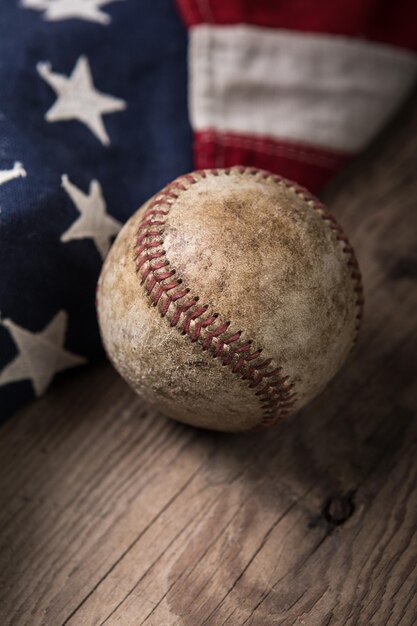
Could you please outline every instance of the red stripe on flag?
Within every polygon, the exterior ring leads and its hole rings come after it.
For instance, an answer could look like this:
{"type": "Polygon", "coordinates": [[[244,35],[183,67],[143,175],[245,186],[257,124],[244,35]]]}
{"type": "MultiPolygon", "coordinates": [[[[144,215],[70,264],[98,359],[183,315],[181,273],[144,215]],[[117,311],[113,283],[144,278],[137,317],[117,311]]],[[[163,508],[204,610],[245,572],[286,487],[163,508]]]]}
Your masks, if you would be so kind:
{"type": "Polygon", "coordinates": [[[352,155],[295,142],[230,133],[224,133],[207,130],[194,133],[194,162],[197,169],[220,167],[229,167],[235,165],[242,164],[268,170],[295,181],[304,186],[313,192],[319,191],[352,155]]]}
{"type": "Polygon", "coordinates": [[[236,0],[176,0],[178,7],[187,26],[192,26],[203,23],[216,24],[233,24],[244,23],[266,27],[341,35],[381,42],[417,51],[417,2],[413,0],[397,0],[393,3],[382,0],[323,0],[259,0],[250,1],[236,0]]]}

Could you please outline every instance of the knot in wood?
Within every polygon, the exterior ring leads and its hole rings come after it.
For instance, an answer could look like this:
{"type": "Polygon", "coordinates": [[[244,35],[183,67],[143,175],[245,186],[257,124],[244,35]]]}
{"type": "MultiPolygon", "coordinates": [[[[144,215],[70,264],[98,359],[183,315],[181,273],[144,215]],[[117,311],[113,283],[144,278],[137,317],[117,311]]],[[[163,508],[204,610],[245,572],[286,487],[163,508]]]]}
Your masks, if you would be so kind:
{"type": "Polygon", "coordinates": [[[327,502],[324,508],[324,518],[330,523],[334,525],[340,525],[347,521],[347,520],[354,512],[353,494],[345,494],[330,498],[327,502]]]}

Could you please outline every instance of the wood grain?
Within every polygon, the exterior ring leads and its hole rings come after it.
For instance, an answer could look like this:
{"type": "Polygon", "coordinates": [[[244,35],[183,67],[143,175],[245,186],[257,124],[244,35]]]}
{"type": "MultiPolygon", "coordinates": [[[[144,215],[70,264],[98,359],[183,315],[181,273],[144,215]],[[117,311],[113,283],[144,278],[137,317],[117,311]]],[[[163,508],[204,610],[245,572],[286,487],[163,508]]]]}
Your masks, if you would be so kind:
{"type": "Polygon", "coordinates": [[[312,405],[280,427],[258,434],[233,436],[193,430],[148,411],[107,364],[62,379],[49,394],[8,422],[0,433],[1,476],[0,481],[0,624],[19,626],[145,625],[149,626],[390,625],[413,626],[417,621],[417,377],[416,288],[417,114],[411,106],[385,135],[335,182],[325,198],[346,229],[356,249],[364,276],[367,310],[359,343],[340,375],[312,405]]]}

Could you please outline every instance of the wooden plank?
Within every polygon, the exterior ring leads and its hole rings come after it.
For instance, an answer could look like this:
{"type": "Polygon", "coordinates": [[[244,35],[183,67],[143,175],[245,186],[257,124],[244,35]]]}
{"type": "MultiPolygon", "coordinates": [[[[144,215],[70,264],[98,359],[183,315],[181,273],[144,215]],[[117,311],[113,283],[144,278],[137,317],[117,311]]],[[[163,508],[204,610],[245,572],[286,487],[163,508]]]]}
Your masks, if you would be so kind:
{"type": "Polygon", "coordinates": [[[0,623],[18,626],[93,625],[201,626],[350,625],[414,625],[417,621],[417,448],[416,281],[417,115],[411,108],[395,126],[334,184],[326,199],[350,235],[363,270],[366,296],[366,314],[358,346],[342,372],[315,402],[283,426],[262,433],[234,436],[193,430],[148,411],[107,364],[64,378],[48,394],[8,422],[1,431],[0,522],[0,623]]]}

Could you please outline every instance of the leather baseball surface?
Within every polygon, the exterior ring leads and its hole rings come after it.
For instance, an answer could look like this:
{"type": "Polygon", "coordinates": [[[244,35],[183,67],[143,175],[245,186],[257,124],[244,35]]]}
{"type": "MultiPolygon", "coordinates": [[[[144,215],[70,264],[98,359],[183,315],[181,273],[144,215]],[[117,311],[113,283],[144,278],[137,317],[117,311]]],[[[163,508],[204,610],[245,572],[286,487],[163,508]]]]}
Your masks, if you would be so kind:
{"type": "Polygon", "coordinates": [[[122,228],[105,262],[98,284],[98,310],[101,333],[108,356],[121,375],[149,404],[177,420],[200,427],[229,431],[245,430],[270,425],[296,411],[321,391],[340,368],[356,340],[363,304],[360,273],[353,250],[339,225],[318,201],[305,190],[278,176],[254,168],[234,167],[223,170],[204,170],[180,177],[143,205],[122,228]]]}

